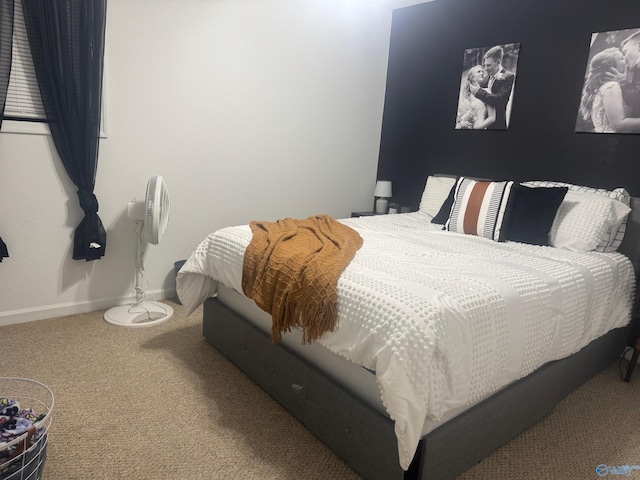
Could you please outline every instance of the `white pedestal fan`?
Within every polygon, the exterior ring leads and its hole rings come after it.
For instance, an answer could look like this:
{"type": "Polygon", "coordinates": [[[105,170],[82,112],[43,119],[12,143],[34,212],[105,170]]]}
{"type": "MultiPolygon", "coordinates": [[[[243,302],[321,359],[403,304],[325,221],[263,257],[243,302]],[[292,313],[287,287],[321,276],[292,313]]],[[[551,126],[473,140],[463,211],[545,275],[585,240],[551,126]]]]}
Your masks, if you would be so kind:
{"type": "Polygon", "coordinates": [[[166,185],[162,176],[158,175],[149,179],[147,186],[145,201],[133,202],[128,203],[127,216],[135,221],[137,233],[135,295],[135,299],[132,304],[117,306],[111,308],[105,312],[104,319],[108,322],[116,325],[130,327],[143,327],[155,325],[165,322],[172,316],[174,312],[172,307],[161,302],[144,300],[145,294],[142,283],[144,269],[143,262],[144,248],[143,241],[152,244],[157,245],[165,232],[168,222],[170,206],[166,185]]]}

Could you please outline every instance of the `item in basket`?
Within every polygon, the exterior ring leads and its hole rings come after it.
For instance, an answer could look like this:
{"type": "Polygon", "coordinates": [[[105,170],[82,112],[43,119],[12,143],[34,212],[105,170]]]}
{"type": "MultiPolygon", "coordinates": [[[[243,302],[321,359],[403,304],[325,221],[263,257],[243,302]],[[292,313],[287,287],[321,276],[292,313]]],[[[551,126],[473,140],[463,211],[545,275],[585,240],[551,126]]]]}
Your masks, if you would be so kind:
{"type": "Polygon", "coordinates": [[[47,440],[46,435],[26,451],[23,452],[15,458],[6,463],[0,463],[0,480],[41,480],[44,468],[44,464],[46,459],[46,452],[47,440]]]}
{"type": "Polygon", "coordinates": [[[19,417],[14,417],[6,422],[0,429],[0,447],[3,443],[7,443],[13,440],[19,436],[29,431],[33,426],[33,422],[25,418],[19,417]]]}
{"type": "MultiPolygon", "coordinates": [[[[35,423],[45,417],[35,412],[31,409],[21,409],[18,402],[11,399],[0,397],[0,464],[12,458],[16,453],[17,444],[7,447],[9,443],[28,432],[32,432],[30,437],[32,445],[41,436],[36,432],[35,423]]],[[[5,471],[0,471],[1,474],[5,471]]]]}
{"type": "Polygon", "coordinates": [[[6,378],[0,377],[0,411],[6,414],[0,429],[0,480],[41,480],[44,470],[47,453],[48,433],[54,401],[53,395],[50,389],[44,385],[33,380],[18,378],[6,378]]]}
{"type": "Polygon", "coordinates": [[[9,399],[0,397],[0,429],[8,421],[12,418],[16,416],[19,411],[19,407],[18,403],[14,400],[9,399]]]}
{"type": "Polygon", "coordinates": [[[22,409],[24,410],[20,410],[19,417],[24,418],[34,423],[40,421],[46,417],[46,415],[44,414],[39,414],[35,412],[31,409],[22,409]]]}

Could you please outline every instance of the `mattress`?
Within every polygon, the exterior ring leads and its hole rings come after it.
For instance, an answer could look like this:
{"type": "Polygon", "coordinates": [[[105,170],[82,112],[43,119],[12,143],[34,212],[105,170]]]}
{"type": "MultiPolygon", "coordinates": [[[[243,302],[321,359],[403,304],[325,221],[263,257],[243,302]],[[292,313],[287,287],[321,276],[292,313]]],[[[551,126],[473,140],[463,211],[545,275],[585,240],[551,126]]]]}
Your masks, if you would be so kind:
{"type": "MultiPolygon", "coordinates": [[[[499,243],[483,238],[444,231],[423,212],[340,220],[358,231],[365,242],[338,281],[338,306],[339,328],[322,336],[318,344],[358,365],[374,371],[382,404],[395,423],[400,466],[406,469],[412,459],[425,425],[437,423],[531,372],[547,362],[571,355],[602,334],[629,323],[634,284],[632,263],[620,253],[585,253],[509,242],[499,243]]],[[[178,295],[189,313],[217,292],[218,282],[241,293],[243,254],[252,237],[248,225],[219,229],[204,239],[179,272],[177,280],[178,295]]]]}

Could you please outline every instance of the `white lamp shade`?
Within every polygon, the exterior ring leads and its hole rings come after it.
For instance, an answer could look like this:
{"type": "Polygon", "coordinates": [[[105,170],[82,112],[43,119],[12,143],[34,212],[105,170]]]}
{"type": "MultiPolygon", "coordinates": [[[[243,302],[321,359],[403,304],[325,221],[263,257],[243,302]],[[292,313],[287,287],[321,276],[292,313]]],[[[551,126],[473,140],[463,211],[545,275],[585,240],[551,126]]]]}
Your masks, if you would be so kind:
{"type": "Polygon", "coordinates": [[[392,197],[392,181],[377,181],[374,193],[374,196],[379,197],[383,197],[387,198],[392,197]]]}

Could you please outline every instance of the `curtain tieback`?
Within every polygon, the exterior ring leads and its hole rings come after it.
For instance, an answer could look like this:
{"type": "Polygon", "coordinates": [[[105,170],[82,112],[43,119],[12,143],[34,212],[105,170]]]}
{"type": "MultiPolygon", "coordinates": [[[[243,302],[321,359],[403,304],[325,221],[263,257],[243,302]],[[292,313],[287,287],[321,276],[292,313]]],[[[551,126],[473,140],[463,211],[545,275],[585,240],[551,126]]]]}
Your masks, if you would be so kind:
{"type": "Polygon", "coordinates": [[[98,201],[95,195],[91,192],[83,190],[79,190],[77,193],[79,198],[79,202],[81,207],[86,214],[97,213],[98,209],[98,201]]]}

